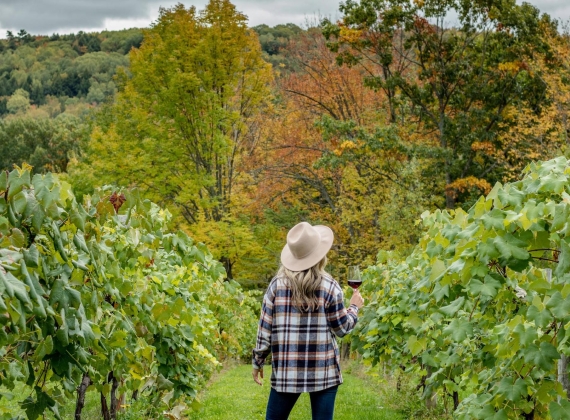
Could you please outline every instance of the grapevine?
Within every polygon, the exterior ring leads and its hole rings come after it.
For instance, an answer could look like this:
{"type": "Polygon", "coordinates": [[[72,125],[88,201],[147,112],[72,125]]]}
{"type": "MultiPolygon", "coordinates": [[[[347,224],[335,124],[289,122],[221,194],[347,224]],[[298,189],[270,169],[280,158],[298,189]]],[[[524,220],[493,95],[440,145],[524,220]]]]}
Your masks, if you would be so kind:
{"type": "Polygon", "coordinates": [[[77,394],[76,418],[80,418],[86,386],[93,385],[101,394],[103,418],[114,418],[125,392],[148,392],[165,413],[177,419],[225,355],[241,356],[255,326],[256,299],[240,290],[238,283],[224,280],[225,272],[222,265],[214,259],[203,244],[196,243],[182,231],[169,232],[170,215],[168,211],[145,199],[135,190],[116,190],[110,187],[99,189],[82,204],[77,202],[69,185],[51,174],[30,176],[30,168],[24,167],[0,174],[0,377],[3,386],[12,391],[18,383],[25,383],[31,391],[20,404],[29,419],[35,420],[49,410],[59,419],[59,407],[77,394]],[[240,327],[233,329],[228,325],[232,320],[241,319],[240,327]],[[222,340],[220,334],[222,329],[231,333],[222,340]]]}
{"type": "Polygon", "coordinates": [[[358,350],[372,363],[388,361],[425,379],[424,397],[436,394],[453,397],[456,418],[463,419],[543,418],[547,414],[554,420],[570,418],[570,407],[566,391],[557,380],[557,361],[570,353],[570,212],[570,162],[563,156],[550,161],[529,164],[520,181],[504,185],[498,184],[467,211],[461,210],[427,212],[422,215],[424,235],[410,256],[406,260],[389,259],[367,269],[369,281],[366,287],[373,303],[365,309],[355,341],[358,350]]]}

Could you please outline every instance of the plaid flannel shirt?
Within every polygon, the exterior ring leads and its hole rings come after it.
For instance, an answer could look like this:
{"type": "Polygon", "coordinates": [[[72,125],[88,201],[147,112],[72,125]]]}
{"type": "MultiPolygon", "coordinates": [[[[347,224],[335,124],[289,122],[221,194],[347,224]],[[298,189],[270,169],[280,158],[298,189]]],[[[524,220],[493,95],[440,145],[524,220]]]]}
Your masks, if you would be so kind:
{"type": "Polygon", "coordinates": [[[264,298],[257,336],[256,347],[253,351],[253,368],[261,369],[267,356],[272,352],[272,364],[271,385],[276,391],[294,393],[319,391],[343,383],[340,367],[339,349],[334,335],[341,337],[349,333],[354,327],[357,321],[358,308],[353,304],[347,310],[344,305],[343,293],[338,283],[331,276],[324,274],[321,287],[317,293],[319,300],[319,308],[312,312],[303,312],[294,307],[291,301],[291,292],[282,278],[276,277],[271,281],[264,298]]]}

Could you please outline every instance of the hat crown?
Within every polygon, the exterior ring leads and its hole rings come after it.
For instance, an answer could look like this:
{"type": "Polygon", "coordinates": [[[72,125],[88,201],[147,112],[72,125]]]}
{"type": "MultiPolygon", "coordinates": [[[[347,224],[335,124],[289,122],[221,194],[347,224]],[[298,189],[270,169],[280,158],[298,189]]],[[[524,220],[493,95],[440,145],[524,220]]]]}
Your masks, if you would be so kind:
{"type": "Polygon", "coordinates": [[[319,245],[321,241],[321,236],[317,230],[307,222],[301,222],[292,228],[287,235],[287,244],[294,257],[298,259],[303,259],[313,252],[319,245]]]}

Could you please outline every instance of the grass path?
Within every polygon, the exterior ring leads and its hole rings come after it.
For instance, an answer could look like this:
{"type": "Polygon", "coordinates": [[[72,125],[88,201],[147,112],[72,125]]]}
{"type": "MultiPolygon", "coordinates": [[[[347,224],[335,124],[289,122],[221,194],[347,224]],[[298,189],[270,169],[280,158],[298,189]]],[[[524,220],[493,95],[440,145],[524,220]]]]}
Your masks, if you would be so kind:
{"type": "MultiPolygon", "coordinates": [[[[214,377],[200,396],[202,407],[198,412],[190,411],[187,420],[264,420],[266,406],[270,390],[270,367],[266,367],[264,384],[261,388],[252,381],[250,365],[235,365],[225,369],[214,377]]],[[[375,382],[363,375],[349,373],[355,365],[343,369],[344,383],[339,387],[335,407],[335,420],[401,420],[411,417],[388,407],[394,407],[393,400],[398,398],[390,389],[390,384],[375,382]]],[[[119,420],[167,420],[159,414],[152,414],[152,404],[148,398],[143,397],[118,415],[119,420]]],[[[10,418],[20,415],[25,419],[25,414],[18,404],[32,391],[20,385],[13,393],[15,397],[11,400],[0,398],[0,417],[5,418],[1,415],[10,413],[10,418]]],[[[93,391],[87,393],[82,419],[87,420],[101,420],[99,394],[93,391]]],[[[309,420],[311,415],[309,394],[302,394],[288,420],[309,420]]],[[[67,404],[59,408],[63,420],[72,420],[76,402],[70,398],[67,404]]],[[[53,420],[53,415],[48,413],[45,420],[53,420]]],[[[432,416],[424,418],[434,419],[432,416]]],[[[0,393],[4,389],[0,387],[0,393]]]]}
{"type": "MultiPolygon", "coordinates": [[[[251,367],[247,365],[239,365],[219,375],[202,395],[203,409],[189,417],[192,420],[265,420],[265,410],[270,389],[270,368],[266,368],[264,385],[260,387],[253,382],[251,375],[251,367]]],[[[347,373],[343,373],[344,383],[339,387],[335,407],[335,420],[398,420],[402,419],[401,415],[394,411],[384,407],[385,403],[379,394],[365,380],[347,373]]],[[[306,420],[311,418],[309,394],[303,394],[299,399],[290,416],[290,420],[306,420]]]]}

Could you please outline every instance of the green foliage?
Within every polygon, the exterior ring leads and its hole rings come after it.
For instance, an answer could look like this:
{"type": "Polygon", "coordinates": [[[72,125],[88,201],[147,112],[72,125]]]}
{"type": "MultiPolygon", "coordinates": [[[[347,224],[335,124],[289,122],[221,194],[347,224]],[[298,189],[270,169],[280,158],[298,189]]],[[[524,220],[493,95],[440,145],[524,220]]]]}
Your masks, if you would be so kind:
{"type": "Polygon", "coordinates": [[[303,31],[301,28],[294,24],[289,23],[287,24],[280,24],[273,27],[264,24],[253,27],[252,29],[258,34],[260,43],[263,51],[270,55],[276,55],[280,54],[281,50],[285,48],[290,39],[294,37],[303,31]]]}
{"type": "Polygon", "coordinates": [[[9,48],[0,51],[0,97],[12,97],[9,111],[15,113],[26,105],[17,92],[21,90],[27,92],[29,101],[34,105],[39,106],[46,104],[50,96],[60,98],[67,97],[72,98],[76,97],[85,98],[90,102],[100,102],[114,94],[115,89],[112,79],[118,67],[128,67],[128,59],[125,55],[134,47],[139,47],[142,40],[142,31],[138,29],[130,29],[121,31],[94,33],[81,32],[77,34],[32,37],[28,34],[8,37],[9,48]],[[92,87],[101,91],[102,95],[98,92],[87,97],[92,87]],[[109,87],[101,88],[99,84],[113,84],[109,87]]]}
{"type": "Polygon", "coordinates": [[[486,197],[481,197],[468,212],[462,210],[427,212],[422,216],[425,232],[415,250],[405,261],[391,260],[368,268],[365,289],[370,295],[371,304],[364,309],[356,340],[357,348],[371,361],[389,360],[411,372],[427,376],[425,397],[437,392],[446,395],[456,393],[465,397],[455,412],[456,418],[521,418],[525,412],[543,416],[548,412],[558,419],[567,407],[557,403],[558,396],[567,397],[557,380],[556,362],[562,354],[570,354],[568,329],[570,318],[569,258],[570,162],[561,156],[551,161],[529,164],[521,181],[505,185],[497,184],[486,197]],[[552,282],[548,280],[545,268],[553,268],[552,282]]]}
{"type": "Polygon", "coordinates": [[[422,146],[407,146],[403,144],[394,126],[378,127],[374,130],[364,128],[351,121],[339,121],[329,117],[323,117],[317,123],[326,144],[330,144],[331,148],[324,151],[315,166],[333,172],[340,169],[343,176],[342,191],[337,205],[340,218],[351,234],[344,249],[347,266],[351,260],[361,261],[365,264],[372,263],[380,241],[383,249],[408,252],[417,241],[419,231],[411,228],[425,209],[443,205],[442,201],[433,193],[436,188],[424,174],[428,167],[420,151],[422,146]]]}
{"type": "Polygon", "coordinates": [[[50,171],[57,172],[65,172],[73,153],[79,153],[81,143],[86,140],[87,132],[87,126],[76,117],[65,114],[61,114],[53,119],[14,118],[7,120],[0,120],[0,170],[11,170],[14,164],[20,166],[25,162],[34,167],[34,172],[43,173],[50,171]]]}
{"type": "Polygon", "coordinates": [[[197,224],[190,226],[190,231],[195,239],[204,243],[213,244],[212,251],[214,258],[223,262],[228,272],[232,274],[232,278],[237,279],[242,286],[250,288],[265,288],[270,279],[274,276],[284,239],[279,227],[271,223],[260,219],[253,224],[246,216],[239,219],[227,217],[219,221],[210,221],[200,220],[197,224]]]}
{"type": "Polygon", "coordinates": [[[171,9],[162,9],[158,21],[147,31],[141,48],[130,53],[132,78],[121,77],[121,88],[116,103],[105,108],[99,117],[85,155],[73,175],[74,179],[90,177],[123,185],[138,184],[148,197],[171,206],[179,223],[190,226],[193,232],[206,232],[200,236],[217,254],[225,266],[230,278],[235,278],[232,268],[238,256],[243,254],[236,246],[227,247],[227,240],[242,243],[241,234],[251,237],[250,226],[239,221],[243,205],[247,205],[247,193],[241,187],[249,181],[245,170],[250,155],[255,151],[260,128],[261,112],[269,105],[271,68],[262,58],[257,37],[246,27],[246,19],[228,0],[212,0],[202,12],[179,5],[171,9]]]}
{"type": "Polygon", "coordinates": [[[324,20],[324,33],[340,64],[351,66],[362,65],[369,75],[364,82],[368,87],[385,95],[389,112],[389,123],[416,127],[424,138],[424,146],[430,146],[433,162],[430,176],[444,180],[446,188],[441,194],[445,194],[448,208],[454,208],[458,194],[465,192],[465,180],[475,181],[483,178],[487,182],[478,184],[484,192],[486,186],[500,180],[508,171],[514,157],[480,152],[480,143],[501,151],[518,146],[505,143],[501,135],[516,123],[505,111],[510,107],[528,107],[538,115],[543,105],[547,88],[540,71],[530,70],[529,63],[540,56],[551,57],[548,36],[556,32],[556,26],[548,15],[539,15],[539,10],[527,3],[519,5],[512,1],[494,2],[492,6],[476,0],[366,0],[358,1],[348,0],[339,7],[344,16],[339,23],[324,20]],[[446,25],[450,21],[457,21],[453,27],[446,25]]]}
{"type": "Polygon", "coordinates": [[[226,355],[242,355],[252,339],[250,331],[255,329],[257,302],[248,294],[241,293],[237,284],[223,281],[224,269],[211,255],[203,244],[196,243],[183,232],[168,233],[169,212],[142,198],[136,191],[114,191],[108,187],[98,190],[82,205],[75,200],[69,185],[51,174],[31,176],[29,168],[0,173],[0,372],[3,386],[10,391],[23,382],[31,388],[30,396],[20,403],[31,420],[48,410],[58,418],[58,407],[73,395],[84,375],[88,375],[96,389],[106,396],[110,391],[109,373],[118,380],[120,392],[131,390],[151,391],[154,404],[178,413],[195,397],[199,388],[219,364],[216,358],[226,355]],[[240,320],[240,328],[230,328],[236,320],[240,320]]]}
{"type": "Polygon", "coordinates": [[[7,102],[6,106],[8,111],[9,112],[15,114],[19,112],[24,112],[30,107],[30,103],[29,96],[28,92],[22,89],[17,89],[7,102]]]}
{"type": "Polygon", "coordinates": [[[273,27],[264,24],[256,26],[252,28],[258,35],[261,48],[264,54],[264,59],[270,63],[277,71],[288,70],[292,70],[292,64],[286,54],[286,48],[290,41],[296,38],[303,30],[295,24],[289,23],[287,24],[280,24],[273,27]]]}

